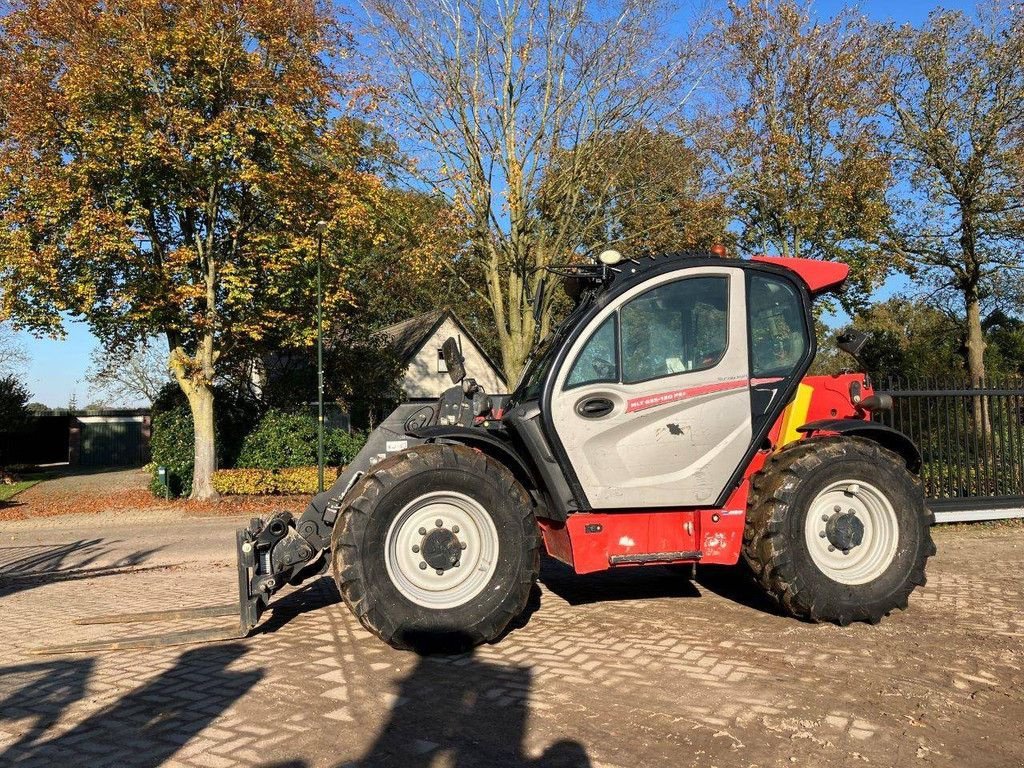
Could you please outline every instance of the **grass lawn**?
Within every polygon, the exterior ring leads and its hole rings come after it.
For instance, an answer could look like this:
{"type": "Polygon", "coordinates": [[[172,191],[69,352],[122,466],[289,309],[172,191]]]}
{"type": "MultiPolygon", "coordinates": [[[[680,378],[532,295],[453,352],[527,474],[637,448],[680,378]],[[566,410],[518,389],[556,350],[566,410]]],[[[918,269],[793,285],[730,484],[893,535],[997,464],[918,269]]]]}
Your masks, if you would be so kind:
{"type": "Polygon", "coordinates": [[[27,478],[10,485],[4,484],[0,484],[0,502],[8,501],[19,493],[33,486],[42,480],[44,476],[28,476],[27,478]]]}

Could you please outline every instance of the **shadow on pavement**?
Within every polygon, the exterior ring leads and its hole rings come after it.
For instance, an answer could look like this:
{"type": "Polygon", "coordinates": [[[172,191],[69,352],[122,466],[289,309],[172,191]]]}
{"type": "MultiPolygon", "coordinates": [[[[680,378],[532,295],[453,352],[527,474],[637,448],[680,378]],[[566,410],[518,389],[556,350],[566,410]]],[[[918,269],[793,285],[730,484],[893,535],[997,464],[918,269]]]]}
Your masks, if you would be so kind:
{"type": "MultiPolygon", "coordinates": [[[[578,742],[566,739],[554,742],[535,758],[524,755],[524,742],[529,712],[528,700],[532,679],[531,667],[484,662],[470,654],[421,657],[412,672],[402,680],[387,719],[373,743],[360,759],[342,764],[341,768],[427,768],[436,764],[460,768],[588,768],[591,764],[585,748],[578,742]]],[[[309,764],[301,759],[263,764],[265,768],[306,768],[309,764]]]]}
{"type": "Polygon", "coordinates": [[[31,719],[30,723],[18,739],[0,754],[0,764],[11,764],[42,737],[47,730],[58,722],[67,709],[85,696],[86,684],[94,666],[94,659],[64,659],[0,668],[0,690],[6,694],[0,702],[0,730],[8,730],[2,726],[5,721],[31,719]]]}
{"type": "Polygon", "coordinates": [[[699,567],[696,579],[700,586],[721,597],[767,614],[782,615],[777,605],[760,589],[746,569],[741,566],[724,566],[708,565],[699,567]]]}
{"type": "Polygon", "coordinates": [[[253,635],[269,634],[275,632],[296,617],[307,612],[319,610],[341,602],[341,597],[332,577],[326,575],[310,580],[295,590],[273,600],[268,611],[254,630],[253,635]]]}
{"type": "Polygon", "coordinates": [[[591,764],[581,743],[564,740],[551,745],[535,760],[522,754],[528,715],[528,698],[532,681],[531,667],[488,663],[466,654],[445,657],[422,657],[415,668],[401,683],[387,722],[366,754],[357,764],[365,768],[380,768],[397,765],[410,768],[425,768],[433,764],[439,753],[447,753],[450,766],[521,766],[533,768],[583,768],[591,764]]]}
{"type": "Polygon", "coordinates": [[[121,541],[96,538],[55,545],[34,545],[7,547],[0,547],[0,598],[49,582],[94,578],[117,573],[127,568],[136,568],[163,547],[140,550],[125,555],[105,566],[89,568],[98,560],[115,551],[115,546],[121,541]]]}
{"type": "Polygon", "coordinates": [[[667,597],[699,597],[700,593],[686,574],[681,570],[657,566],[636,567],[577,576],[567,565],[550,558],[543,558],[540,579],[546,588],[572,605],[581,605],[599,602],[653,599],[667,597]]]}
{"type": "Polygon", "coordinates": [[[542,563],[540,580],[549,590],[574,606],[598,602],[639,600],[669,597],[701,597],[698,586],[726,599],[768,614],[781,615],[779,609],[757,586],[742,566],[699,565],[695,580],[691,580],[687,566],[650,566],[607,571],[585,575],[577,575],[567,566],[547,557],[542,563]]]}
{"type": "Polygon", "coordinates": [[[60,464],[56,465],[43,465],[31,474],[44,475],[44,480],[49,480],[67,477],[79,477],[117,473],[135,470],[141,471],[144,467],[138,465],[108,466],[88,466],[60,464]]]}
{"type": "Polygon", "coordinates": [[[108,707],[94,713],[74,727],[47,740],[41,740],[45,731],[85,694],[86,685],[94,663],[92,659],[72,659],[0,668],[0,688],[10,691],[0,703],[0,721],[34,718],[32,725],[0,754],[0,766],[26,762],[42,765],[76,765],[159,766],[205,728],[262,678],[261,671],[234,672],[226,669],[245,652],[241,644],[202,647],[182,654],[171,668],[108,707]],[[4,680],[26,680],[13,688],[4,680]]]}

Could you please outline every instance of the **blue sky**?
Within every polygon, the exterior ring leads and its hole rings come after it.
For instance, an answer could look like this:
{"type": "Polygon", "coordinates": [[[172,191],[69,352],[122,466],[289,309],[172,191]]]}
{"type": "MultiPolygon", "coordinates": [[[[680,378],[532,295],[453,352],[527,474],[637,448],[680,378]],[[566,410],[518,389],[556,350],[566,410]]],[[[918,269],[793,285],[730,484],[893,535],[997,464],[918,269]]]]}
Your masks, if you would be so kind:
{"type": "MultiPolygon", "coordinates": [[[[89,364],[90,355],[98,344],[85,323],[68,321],[65,324],[66,336],[62,340],[38,339],[26,334],[21,334],[21,340],[30,360],[27,370],[23,377],[35,400],[53,407],[66,407],[73,393],[80,408],[92,400],[84,377],[89,364]]],[[[875,20],[917,24],[922,22],[930,11],[938,7],[973,9],[974,2],[953,2],[935,3],[922,0],[871,0],[858,4],[862,11],[875,20]]],[[[825,19],[849,4],[836,0],[822,0],[814,5],[819,15],[825,19]]],[[[897,279],[888,283],[878,296],[883,298],[904,286],[906,281],[897,279]]]]}

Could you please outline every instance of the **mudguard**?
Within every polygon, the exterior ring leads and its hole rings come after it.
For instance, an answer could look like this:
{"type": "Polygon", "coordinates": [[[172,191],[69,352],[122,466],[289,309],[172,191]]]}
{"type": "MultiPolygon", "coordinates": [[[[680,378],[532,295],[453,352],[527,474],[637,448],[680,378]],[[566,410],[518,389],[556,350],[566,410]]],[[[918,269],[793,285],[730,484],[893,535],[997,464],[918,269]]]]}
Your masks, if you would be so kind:
{"type": "Polygon", "coordinates": [[[523,458],[510,441],[499,433],[480,427],[443,426],[443,425],[422,427],[406,433],[415,439],[427,442],[438,441],[447,441],[459,443],[479,450],[505,465],[526,487],[536,489],[541,487],[531,466],[523,458]]]}
{"type": "Polygon", "coordinates": [[[916,474],[920,473],[923,462],[920,451],[910,438],[895,429],[876,422],[854,419],[823,419],[805,424],[797,428],[797,431],[809,435],[820,433],[847,435],[861,437],[871,440],[903,457],[909,470],[916,474]]]}

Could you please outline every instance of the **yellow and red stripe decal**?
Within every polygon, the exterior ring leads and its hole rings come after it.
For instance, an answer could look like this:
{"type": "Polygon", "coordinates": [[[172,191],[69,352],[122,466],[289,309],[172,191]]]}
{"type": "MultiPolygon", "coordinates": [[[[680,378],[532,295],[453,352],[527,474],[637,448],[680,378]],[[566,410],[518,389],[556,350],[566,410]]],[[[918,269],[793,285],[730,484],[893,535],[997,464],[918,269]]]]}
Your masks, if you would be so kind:
{"type": "Polygon", "coordinates": [[[781,427],[777,444],[778,449],[801,438],[798,428],[806,423],[814,388],[802,382],[798,387],[794,398],[784,410],[781,419],[781,427]]]}

